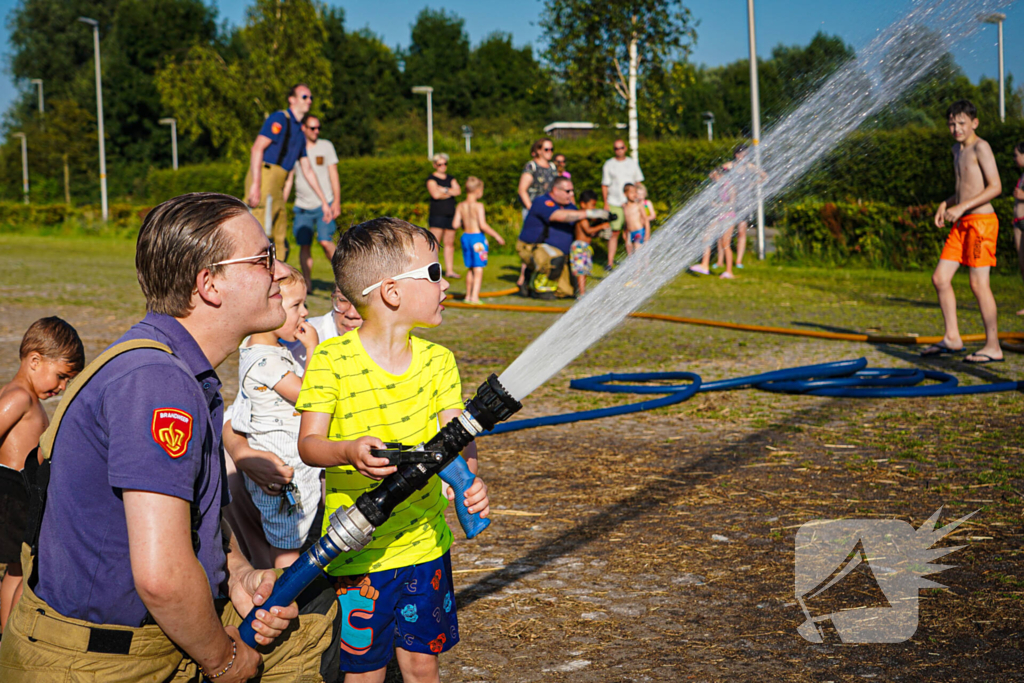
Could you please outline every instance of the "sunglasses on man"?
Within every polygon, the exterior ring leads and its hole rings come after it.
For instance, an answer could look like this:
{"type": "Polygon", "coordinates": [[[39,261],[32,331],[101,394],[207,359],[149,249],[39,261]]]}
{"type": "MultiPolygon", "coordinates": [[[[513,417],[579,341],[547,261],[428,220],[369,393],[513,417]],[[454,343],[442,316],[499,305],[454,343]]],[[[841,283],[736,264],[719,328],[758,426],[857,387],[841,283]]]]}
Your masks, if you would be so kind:
{"type": "Polygon", "coordinates": [[[388,279],[394,280],[409,279],[425,279],[432,283],[438,283],[441,279],[441,266],[439,262],[435,262],[420,268],[400,274],[391,278],[387,278],[363,290],[361,295],[365,296],[382,285],[388,279]]]}
{"type": "Polygon", "coordinates": [[[264,251],[257,255],[253,256],[226,260],[210,264],[208,268],[227,265],[243,263],[260,264],[264,265],[269,272],[273,273],[276,260],[276,247],[274,243],[270,243],[264,251]]]}

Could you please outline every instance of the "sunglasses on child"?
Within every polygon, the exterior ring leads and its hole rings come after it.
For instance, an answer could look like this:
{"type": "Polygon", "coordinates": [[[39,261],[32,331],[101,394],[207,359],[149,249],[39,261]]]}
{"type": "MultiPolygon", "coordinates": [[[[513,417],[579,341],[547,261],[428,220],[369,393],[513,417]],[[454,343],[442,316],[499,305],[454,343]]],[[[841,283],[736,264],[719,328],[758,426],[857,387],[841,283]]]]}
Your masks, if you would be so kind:
{"type": "MultiPolygon", "coordinates": [[[[439,262],[435,262],[420,268],[400,274],[391,278],[387,278],[395,281],[403,279],[425,279],[432,283],[438,283],[441,279],[441,266],[439,262]]],[[[362,290],[362,295],[365,296],[383,284],[387,280],[383,280],[373,285],[362,290]]]]}

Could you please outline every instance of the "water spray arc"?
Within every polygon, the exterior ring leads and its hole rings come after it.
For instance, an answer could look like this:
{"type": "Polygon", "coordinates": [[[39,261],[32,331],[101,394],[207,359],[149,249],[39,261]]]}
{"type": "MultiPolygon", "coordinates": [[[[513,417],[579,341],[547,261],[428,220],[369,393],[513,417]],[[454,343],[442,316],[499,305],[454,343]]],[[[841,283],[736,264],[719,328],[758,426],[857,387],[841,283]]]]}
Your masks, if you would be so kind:
{"type": "MultiPolygon", "coordinates": [[[[427,484],[431,477],[436,474],[454,489],[458,519],[468,537],[473,538],[489,525],[489,521],[467,511],[463,497],[475,478],[459,454],[479,434],[492,429],[521,409],[522,404],[505,390],[496,376],[492,375],[479,388],[462,413],[442,428],[421,450],[444,453],[439,461],[403,465],[394,473],[383,479],[377,487],[362,494],[353,506],[337,510],[329,519],[329,530],[321,538],[280,576],[270,597],[260,608],[268,610],[274,606],[288,605],[342,553],[360,550],[370,542],[374,530],[386,521],[397,505],[427,484]]],[[[256,646],[253,622],[256,611],[255,607],[239,628],[242,639],[252,647],[256,646]]]]}
{"type": "MultiPolygon", "coordinates": [[[[767,201],[780,194],[865,120],[894,101],[938,62],[950,45],[979,31],[978,12],[993,12],[1012,3],[1005,0],[926,0],[915,3],[909,14],[880,31],[874,40],[858,52],[857,58],[843,66],[793,112],[772,127],[759,142],[760,166],[749,155],[728,174],[737,192],[735,214],[745,216],[755,213],[760,192],[767,201]]],[[[721,237],[734,221],[721,219],[725,211],[718,202],[718,187],[709,183],[656,231],[648,245],[624,261],[621,266],[534,341],[500,376],[501,383],[517,398],[523,399],[621,322],[721,237]]]]}

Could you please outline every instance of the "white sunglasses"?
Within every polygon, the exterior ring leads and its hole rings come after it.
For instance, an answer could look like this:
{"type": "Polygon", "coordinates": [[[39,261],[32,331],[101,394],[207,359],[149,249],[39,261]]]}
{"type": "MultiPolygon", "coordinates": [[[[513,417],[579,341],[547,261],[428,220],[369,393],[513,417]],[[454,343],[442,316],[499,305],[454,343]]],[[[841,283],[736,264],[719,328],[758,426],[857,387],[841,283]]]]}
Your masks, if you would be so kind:
{"type": "Polygon", "coordinates": [[[365,296],[383,284],[387,279],[393,280],[410,279],[425,279],[433,283],[438,283],[441,279],[441,266],[439,262],[435,262],[422,267],[381,281],[363,290],[361,295],[365,296]]]}

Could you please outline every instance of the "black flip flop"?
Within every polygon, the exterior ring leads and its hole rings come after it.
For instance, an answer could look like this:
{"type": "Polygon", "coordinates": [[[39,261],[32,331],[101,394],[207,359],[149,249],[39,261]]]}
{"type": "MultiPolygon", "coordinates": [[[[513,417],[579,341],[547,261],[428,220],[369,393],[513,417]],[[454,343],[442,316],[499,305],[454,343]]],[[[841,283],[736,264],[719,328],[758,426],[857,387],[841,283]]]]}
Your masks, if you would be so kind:
{"type": "Polygon", "coordinates": [[[1000,363],[1005,362],[1003,358],[996,359],[986,354],[978,352],[969,355],[982,357],[985,360],[971,360],[968,358],[964,358],[962,362],[969,364],[976,364],[981,365],[995,363],[1000,363]]]}
{"type": "Polygon", "coordinates": [[[948,355],[955,355],[963,353],[965,349],[963,347],[960,349],[951,349],[941,344],[933,344],[920,353],[920,357],[938,357],[948,355]]]}

